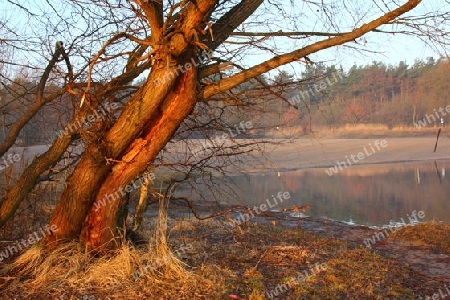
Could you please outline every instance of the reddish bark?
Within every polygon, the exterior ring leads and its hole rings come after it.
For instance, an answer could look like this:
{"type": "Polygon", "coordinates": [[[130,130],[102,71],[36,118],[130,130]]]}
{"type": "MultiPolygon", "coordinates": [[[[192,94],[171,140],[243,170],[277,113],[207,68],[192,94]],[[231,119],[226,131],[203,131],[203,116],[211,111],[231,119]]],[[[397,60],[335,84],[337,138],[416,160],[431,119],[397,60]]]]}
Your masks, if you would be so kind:
{"type": "MultiPolygon", "coordinates": [[[[142,137],[134,141],[131,146],[127,149],[126,154],[122,159],[122,163],[116,164],[104,181],[92,208],[85,222],[82,232],[82,240],[87,244],[89,249],[97,250],[101,250],[115,247],[116,243],[115,237],[119,236],[119,231],[117,213],[121,206],[125,204],[123,200],[123,190],[135,177],[142,173],[164,147],[184,119],[187,117],[194,107],[197,99],[197,76],[196,67],[182,74],[173,91],[168,96],[161,106],[161,110],[157,111],[149,123],[142,137]],[[106,195],[111,195],[114,192],[119,197],[110,198],[111,201],[103,202],[106,195]]],[[[128,187],[135,189],[135,185],[128,187]]]]}

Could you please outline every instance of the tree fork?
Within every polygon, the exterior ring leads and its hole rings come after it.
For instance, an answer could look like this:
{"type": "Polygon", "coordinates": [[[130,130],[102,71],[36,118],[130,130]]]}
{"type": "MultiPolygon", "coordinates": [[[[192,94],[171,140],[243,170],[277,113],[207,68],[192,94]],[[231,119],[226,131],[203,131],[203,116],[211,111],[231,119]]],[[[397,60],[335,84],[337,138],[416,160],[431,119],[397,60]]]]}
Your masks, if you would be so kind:
{"type": "MultiPolygon", "coordinates": [[[[87,215],[93,204],[94,200],[99,200],[98,194],[104,196],[116,191],[118,186],[123,187],[142,171],[141,168],[135,171],[133,176],[120,185],[114,184],[110,186],[104,184],[104,180],[113,167],[106,164],[106,159],[120,160],[126,151],[143,132],[148,125],[156,122],[155,116],[160,115],[159,109],[164,112],[167,101],[177,79],[193,73],[189,70],[180,76],[178,72],[178,66],[168,66],[166,63],[174,58],[171,54],[177,54],[177,63],[183,60],[183,55],[194,57],[188,51],[193,38],[192,31],[200,25],[204,18],[207,18],[215,2],[214,0],[202,0],[195,4],[190,2],[186,7],[186,14],[183,24],[179,24],[180,31],[188,43],[176,44],[170,39],[166,40],[156,56],[160,58],[153,66],[149,77],[145,86],[137,93],[130,100],[114,125],[104,136],[102,144],[103,150],[101,151],[94,145],[90,146],[68,180],[68,184],[55,210],[50,222],[58,226],[58,232],[45,240],[47,244],[57,239],[73,239],[78,238],[87,215]],[[157,84],[157,78],[165,78],[164,84],[157,84]]],[[[158,145],[159,150],[153,155],[153,159],[172,136],[168,134],[162,137],[165,142],[158,145]]],[[[105,222],[101,215],[91,218],[100,218],[97,223],[105,222]]],[[[173,133],[184,118],[179,121],[178,125],[172,128],[173,133]]],[[[109,227],[114,228],[112,221],[108,219],[109,227]]],[[[163,112],[159,118],[167,119],[163,112]]],[[[117,210],[112,213],[115,219],[117,210]]],[[[89,244],[99,245],[98,241],[89,244]]],[[[190,110],[182,116],[186,117],[190,110]]],[[[157,135],[153,134],[159,139],[159,131],[157,135]]],[[[191,80],[195,83],[197,78],[191,80]]],[[[112,235],[116,233],[115,228],[112,235]]]]}
{"type": "Polygon", "coordinates": [[[147,167],[164,147],[186,117],[190,114],[196,103],[197,95],[197,68],[194,67],[182,74],[177,82],[173,91],[163,102],[159,111],[152,119],[142,137],[133,143],[122,158],[122,163],[116,164],[103,183],[83,227],[81,238],[91,251],[101,252],[107,249],[112,249],[117,245],[120,229],[117,225],[117,213],[124,204],[122,192],[126,185],[145,171],[147,167]],[[111,201],[105,201],[105,196],[114,194],[118,195],[111,201]]]}

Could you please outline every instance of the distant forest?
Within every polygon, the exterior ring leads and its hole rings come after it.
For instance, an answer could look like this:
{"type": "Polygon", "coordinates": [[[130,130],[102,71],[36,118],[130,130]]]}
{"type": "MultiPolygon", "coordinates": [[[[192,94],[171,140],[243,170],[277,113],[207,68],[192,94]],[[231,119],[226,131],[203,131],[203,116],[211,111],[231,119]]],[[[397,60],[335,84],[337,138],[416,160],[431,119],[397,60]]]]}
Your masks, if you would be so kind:
{"type": "MultiPolygon", "coordinates": [[[[415,122],[450,104],[450,93],[449,60],[429,58],[425,61],[417,60],[412,66],[402,62],[395,66],[377,62],[364,66],[352,66],[346,73],[339,66],[326,66],[322,64],[310,64],[301,75],[301,79],[297,79],[292,75],[282,70],[272,81],[263,76],[249,81],[230,92],[226,100],[219,99],[212,103],[204,104],[199,102],[193,114],[205,109],[212,111],[206,116],[214,116],[226,123],[222,128],[231,128],[242,121],[252,121],[255,129],[246,133],[254,137],[273,136],[273,129],[292,127],[301,128],[300,132],[307,134],[312,127],[337,128],[349,124],[385,124],[391,128],[395,126],[406,126],[413,127],[415,122]],[[233,106],[233,97],[246,98],[251,105],[251,109],[233,106]]],[[[79,100],[70,95],[66,95],[48,105],[35,116],[32,121],[25,126],[19,136],[19,145],[45,144],[51,142],[66,125],[70,117],[78,107],[79,100]]],[[[0,88],[0,140],[4,140],[5,136],[26,107],[34,104],[37,82],[35,78],[23,74],[8,84],[4,83],[0,88]],[[15,103],[9,103],[13,98],[15,103]]],[[[198,134],[183,134],[177,137],[193,138],[204,137],[206,133],[217,132],[217,126],[209,130],[206,125],[198,134]]],[[[187,119],[179,131],[184,133],[194,130],[187,119]]],[[[127,102],[127,91],[122,95],[116,95],[115,101],[127,102]]],[[[450,114],[444,117],[445,124],[450,123],[450,114]]],[[[211,124],[209,120],[199,118],[202,124],[211,124]]],[[[129,87],[131,92],[138,84],[129,87]]],[[[430,122],[429,126],[437,125],[430,122]]],[[[52,92],[50,87],[47,93],[52,92]]]]}
{"type": "MultiPolygon", "coordinates": [[[[353,66],[340,77],[336,76],[338,68],[334,66],[312,65],[302,74],[302,78],[311,78],[304,82],[297,83],[296,87],[288,89],[285,94],[288,101],[297,104],[298,110],[286,104],[282,108],[284,124],[308,126],[310,122],[315,126],[323,126],[338,127],[348,124],[361,124],[378,123],[393,126],[412,126],[419,120],[423,119],[426,114],[430,115],[450,104],[450,81],[449,72],[450,64],[448,59],[442,59],[436,60],[430,57],[425,61],[418,60],[410,66],[402,62],[395,66],[377,62],[364,66],[353,66]]],[[[290,74],[283,72],[274,80],[283,83],[294,81],[290,74]]],[[[445,123],[450,123],[450,113],[443,117],[445,123]]],[[[428,126],[436,125],[429,122],[428,126]]]]}

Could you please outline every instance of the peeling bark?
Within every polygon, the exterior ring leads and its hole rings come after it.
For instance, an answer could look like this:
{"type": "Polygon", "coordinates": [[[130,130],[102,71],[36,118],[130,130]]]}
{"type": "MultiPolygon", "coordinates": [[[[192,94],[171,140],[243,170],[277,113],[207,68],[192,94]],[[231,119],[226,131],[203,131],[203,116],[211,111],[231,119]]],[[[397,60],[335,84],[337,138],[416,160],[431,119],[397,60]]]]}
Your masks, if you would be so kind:
{"type": "Polygon", "coordinates": [[[134,178],[143,172],[165,146],[177,129],[183,120],[187,117],[194,107],[197,99],[197,73],[195,68],[194,68],[182,74],[173,91],[161,105],[161,109],[150,121],[142,138],[133,143],[127,151],[127,155],[123,157],[123,163],[120,163],[115,166],[104,181],[93,206],[85,222],[82,233],[82,240],[87,244],[89,249],[97,250],[102,249],[114,248],[116,244],[115,237],[117,237],[119,232],[116,222],[116,213],[124,203],[122,197],[116,197],[105,205],[102,204],[106,196],[124,189],[127,184],[134,178]]]}

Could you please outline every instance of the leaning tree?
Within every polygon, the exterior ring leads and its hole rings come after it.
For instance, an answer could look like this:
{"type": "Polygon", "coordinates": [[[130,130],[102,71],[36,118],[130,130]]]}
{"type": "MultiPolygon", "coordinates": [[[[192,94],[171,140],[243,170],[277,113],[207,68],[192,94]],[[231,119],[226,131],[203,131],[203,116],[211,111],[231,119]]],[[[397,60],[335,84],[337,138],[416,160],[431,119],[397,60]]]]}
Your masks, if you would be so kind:
{"type": "MultiPolygon", "coordinates": [[[[2,62],[11,72],[29,68],[39,79],[31,89],[33,100],[9,128],[6,137],[0,145],[0,155],[4,154],[12,147],[23,128],[44,108],[54,102],[63,101],[72,105],[71,119],[65,121],[73,126],[70,130],[56,136],[48,150],[34,159],[26,168],[0,203],[0,227],[7,222],[44,173],[53,168],[74,141],[82,140],[83,152],[66,183],[60,198],[53,212],[50,222],[58,227],[58,231],[47,239],[47,243],[57,240],[80,239],[91,249],[100,251],[115,247],[114,240],[119,236],[122,210],[126,203],[124,189],[138,176],[147,170],[187,118],[202,117],[199,110],[193,115],[196,105],[224,100],[226,92],[281,66],[291,64],[310,64],[314,53],[338,46],[364,51],[370,51],[362,36],[411,34],[434,46],[445,38],[445,21],[448,13],[439,13],[439,4],[426,0],[420,10],[421,0],[387,1],[370,0],[363,5],[358,1],[343,3],[339,1],[235,0],[159,0],[45,1],[35,5],[12,0],[7,3],[22,17],[17,23],[11,15],[0,24],[3,35],[0,39],[1,50],[10,53],[2,62]],[[112,194],[120,196],[102,206],[103,198],[112,194]],[[232,70],[223,70],[229,63],[239,67],[232,70]],[[434,11],[426,6],[431,2],[435,3],[434,11]],[[101,118],[93,118],[92,114],[102,112],[101,118]],[[15,28],[18,24],[25,24],[27,28],[15,28]],[[89,125],[77,128],[76,123],[89,125]],[[141,85],[131,85],[138,80],[141,85]],[[258,54],[266,59],[258,60],[258,54]]],[[[14,81],[2,68],[2,83],[6,90],[14,81]]]]}

